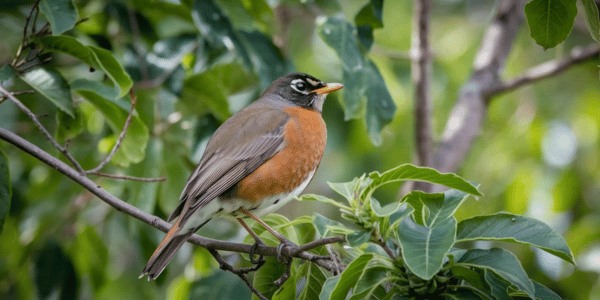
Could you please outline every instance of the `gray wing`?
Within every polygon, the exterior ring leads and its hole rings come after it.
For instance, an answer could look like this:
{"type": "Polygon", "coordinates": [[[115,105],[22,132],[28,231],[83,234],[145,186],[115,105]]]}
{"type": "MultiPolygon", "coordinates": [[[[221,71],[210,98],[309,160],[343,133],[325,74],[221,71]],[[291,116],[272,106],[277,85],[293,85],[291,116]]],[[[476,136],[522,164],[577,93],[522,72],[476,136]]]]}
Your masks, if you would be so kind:
{"type": "Polygon", "coordinates": [[[285,144],[283,134],[285,125],[289,117],[285,112],[260,105],[255,105],[246,108],[226,121],[215,133],[209,142],[202,158],[198,165],[188,180],[181,196],[181,203],[169,218],[169,222],[182,213],[185,219],[194,212],[238,183],[243,178],[255,170],[263,163],[282,149],[285,144]],[[186,202],[190,203],[184,210],[186,202]]]}

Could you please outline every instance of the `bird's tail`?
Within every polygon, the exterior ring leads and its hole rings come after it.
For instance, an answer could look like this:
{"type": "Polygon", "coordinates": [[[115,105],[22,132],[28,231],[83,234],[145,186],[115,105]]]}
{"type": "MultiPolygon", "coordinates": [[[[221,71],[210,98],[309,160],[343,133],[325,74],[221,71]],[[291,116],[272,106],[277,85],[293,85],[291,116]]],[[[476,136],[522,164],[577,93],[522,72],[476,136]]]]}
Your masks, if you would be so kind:
{"type": "Polygon", "coordinates": [[[171,260],[177,251],[187,240],[194,232],[193,230],[187,233],[180,234],[181,228],[178,221],[172,227],[163,239],[148,261],[141,274],[140,277],[148,276],[148,280],[153,280],[160,275],[171,260]]]}

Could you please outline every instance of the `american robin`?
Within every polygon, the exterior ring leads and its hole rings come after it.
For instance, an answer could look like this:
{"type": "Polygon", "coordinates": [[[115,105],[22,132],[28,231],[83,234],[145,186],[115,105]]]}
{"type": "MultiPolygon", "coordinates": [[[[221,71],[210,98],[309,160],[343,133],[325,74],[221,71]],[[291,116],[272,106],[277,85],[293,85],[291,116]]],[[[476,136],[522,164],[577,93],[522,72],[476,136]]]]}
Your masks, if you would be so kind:
{"type": "Polygon", "coordinates": [[[234,216],[246,227],[241,217],[250,216],[258,221],[258,217],[269,213],[279,208],[301,193],[311,180],[321,160],[326,142],[326,127],[321,115],[323,104],[328,93],[341,89],[344,85],[337,83],[325,83],[307,74],[301,73],[293,73],[276,79],[257,100],[228,119],[219,127],[209,141],[200,162],[189,178],[180,197],[180,203],[167,221],[175,220],[173,225],[148,261],[140,277],[147,276],[149,280],[154,279],[161,273],[177,251],[193,233],[216,216],[234,216]]]}

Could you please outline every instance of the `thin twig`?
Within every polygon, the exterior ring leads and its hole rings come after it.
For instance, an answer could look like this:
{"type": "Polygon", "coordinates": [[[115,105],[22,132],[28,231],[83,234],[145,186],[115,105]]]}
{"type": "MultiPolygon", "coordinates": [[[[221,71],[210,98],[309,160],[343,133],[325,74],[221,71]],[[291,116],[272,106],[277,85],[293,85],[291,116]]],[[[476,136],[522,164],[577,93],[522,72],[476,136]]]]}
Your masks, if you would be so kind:
{"type": "Polygon", "coordinates": [[[112,179],[125,180],[143,182],[161,182],[166,180],[166,177],[149,178],[143,177],[138,177],[126,175],[120,175],[107,173],[97,172],[85,172],[89,175],[93,175],[101,177],[111,178],[112,179]]]}
{"type": "Polygon", "coordinates": [[[96,173],[100,171],[108,162],[110,162],[120,147],[125,137],[127,131],[132,121],[134,111],[136,103],[136,96],[132,88],[130,92],[131,103],[129,111],[123,127],[114,145],[108,155],[94,168],[86,171],[86,174],[96,173]]]}
{"type": "Polygon", "coordinates": [[[433,139],[432,135],[433,131],[432,126],[432,99],[430,86],[432,69],[431,54],[429,39],[429,14],[431,6],[431,0],[413,0],[414,9],[411,57],[412,56],[411,76],[414,87],[414,108],[416,148],[418,163],[423,166],[429,166],[431,162],[433,139]]]}
{"type": "Polygon", "coordinates": [[[267,300],[269,299],[259,291],[251,284],[246,275],[249,272],[243,272],[238,269],[234,268],[231,264],[227,263],[219,253],[219,252],[213,249],[208,249],[211,254],[219,264],[220,268],[223,270],[229,271],[241,278],[242,280],[255,295],[261,299],[267,300]]]}
{"type": "MultiPolygon", "coordinates": [[[[11,92],[12,95],[15,96],[23,95],[28,94],[34,94],[35,92],[31,90],[22,90],[24,91],[19,91],[11,92]]],[[[8,97],[4,95],[0,96],[0,103],[7,99],[8,97]]]]}
{"type": "Polygon", "coordinates": [[[487,97],[489,98],[498,94],[512,91],[525,85],[531,84],[537,81],[556,75],[572,66],[598,57],[600,48],[597,44],[593,44],[583,48],[579,47],[575,48],[565,57],[560,59],[548,61],[529,69],[519,76],[515,78],[501,82],[487,91],[487,97]]]}
{"type": "MultiPolygon", "coordinates": [[[[160,230],[166,232],[170,229],[172,225],[158,217],[147,213],[132,205],[116,197],[105,190],[99,185],[85,176],[81,176],[76,170],[28,141],[9,131],[0,127],[0,139],[4,140],[36,158],[45,164],[60,172],[98,197],[99,199],[108,204],[117,210],[135,218],[160,230]]],[[[226,251],[231,251],[241,253],[252,253],[267,256],[277,256],[277,247],[262,245],[257,246],[240,243],[235,243],[211,239],[194,234],[187,241],[191,243],[205,248],[226,251]]],[[[297,253],[291,256],[312,262],[325,269],[331,272],[335,270],[335,262],[321,257],[309,252],[310,248],[298,253],[296,247],[284,247],[284,254],[288,253],[297,253]]],[[[320,245],[342,241],[343,237],[328,239],[322,242],[314,243],[312,245],[320,245]]]]}
{"type": "Polygon", "coordinates": [[[14,96],[0,85],[0,93],[4,94],[4,95],[14,103],[33,121],[36,126],[44,136],[52,145],[55,148],[65,156],[77,170],[81,176],[86,173],[81,166],[70,153],[67,149],[59,145],[58,143],[41,123],[34,113],[30,110],[20,101],[14,96]]]}

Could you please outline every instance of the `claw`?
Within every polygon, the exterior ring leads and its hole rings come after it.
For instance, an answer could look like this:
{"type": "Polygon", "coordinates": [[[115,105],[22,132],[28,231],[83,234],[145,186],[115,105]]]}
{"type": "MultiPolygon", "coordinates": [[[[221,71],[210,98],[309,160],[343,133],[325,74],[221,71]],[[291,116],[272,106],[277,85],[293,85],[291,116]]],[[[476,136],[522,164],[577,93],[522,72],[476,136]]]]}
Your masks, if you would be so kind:
{"type": "Polygon", "coordinates": [[[262,242],[256,241],[252,246],[250,250],[249,257],[250,262],[253,264],[257,265],[264,262],[264,257],[261,253],[256,260],[255,258],[256,255],[255,252],[259,246],[263,244],[262,242]]]}

